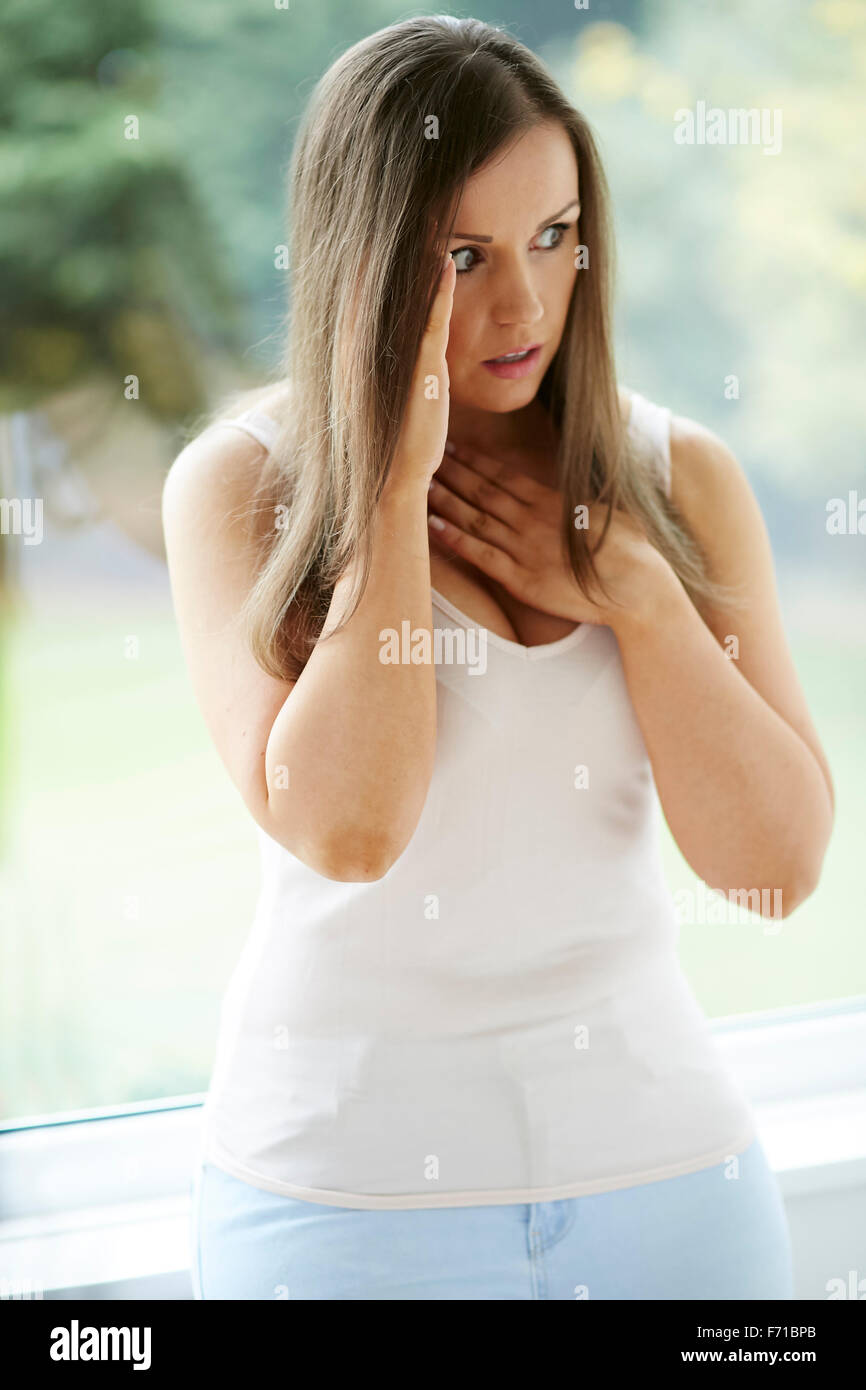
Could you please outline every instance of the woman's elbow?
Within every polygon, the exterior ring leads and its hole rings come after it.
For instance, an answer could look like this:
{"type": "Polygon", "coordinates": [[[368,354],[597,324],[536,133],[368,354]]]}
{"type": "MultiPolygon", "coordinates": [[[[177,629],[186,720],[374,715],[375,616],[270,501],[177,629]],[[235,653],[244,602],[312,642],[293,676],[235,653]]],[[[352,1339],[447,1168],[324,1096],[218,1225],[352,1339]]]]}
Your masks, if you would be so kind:
{"type": "Polygon", "coordinates": [[[299,846],[291,851],[318,874],[333,881],[352,883],[368,883],[383,879],[401,853],[385,839],[365,833],[346,832],[315,846],[299,846]]]}
{"type": "Polygon", "coordinates": [[[781,917],[788,917],[813,895],[818,888],[822,872],[825,853],[823,848],[820,854],[801,859],[788,877],[787,885],[781,890],[781,917]]]}

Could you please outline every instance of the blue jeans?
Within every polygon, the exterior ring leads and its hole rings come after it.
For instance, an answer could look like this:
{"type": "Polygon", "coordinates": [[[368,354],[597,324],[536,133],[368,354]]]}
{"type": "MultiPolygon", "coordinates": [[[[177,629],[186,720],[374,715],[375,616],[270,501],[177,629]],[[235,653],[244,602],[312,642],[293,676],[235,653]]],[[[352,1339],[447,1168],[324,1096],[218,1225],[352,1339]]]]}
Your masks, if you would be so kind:
{"type": "Polygon", "coordinates": [[[191,1230],[194,1295],[196,1299],[399,1300],[634,1300],[793,1299],[790,1239],[780,1191],[758,1138],[739,1157],[739,1176],[726,1176],[725,1162],[690,1174],[603,1193],[546,1202],[403,1210],[363,1210],[331,1206],[271,1193],[240,1180],[207,1163],[200,1163],[194,1176],[191,1230]]]}

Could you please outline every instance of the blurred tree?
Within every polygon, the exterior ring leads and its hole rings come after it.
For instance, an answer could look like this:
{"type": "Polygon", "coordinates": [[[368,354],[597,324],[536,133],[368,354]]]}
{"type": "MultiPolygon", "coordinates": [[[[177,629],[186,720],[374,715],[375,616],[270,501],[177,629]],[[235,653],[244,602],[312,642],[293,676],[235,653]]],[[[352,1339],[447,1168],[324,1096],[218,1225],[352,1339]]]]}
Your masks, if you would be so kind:
{"type": "MultiPolygon", "coordinates": [[[[39,498],[50,511],[57,493],[53,481],[40,468],[31,425],[49,423],[60,401],[62,467],[70,478],[104,452],[116,494],[83,499],[85,512],[101,511],[149,544],[158,530],[158,507],[141,508],[141,489],[157,490],[171,426],[210,405],[208,362],[219,345],[236,360],[245,340],[236,295],[187,161],[187,151],[159,111],[158,31],[152,0],[129,0],[115,8],[96,0],[58,6],[46,0],[5,0],[0,65],[0,301],[4,327],[0,346],[0,496],[39,498]],[[136,428],[131,430],[124,382],[137,380],[136,428]],[[132,498],[125,517],[117,496],[132,498]]],[[[5,533],[0,540],[0,776],[6,785],[10,734],[5,653],[18,613],[15,563],[21,559],[20,537],[5,533]]],[[[75,524],[66,507],[53,505],[52,522],[75,524]]]]}
{"type": "Polygon", "coordinates": [[[157,30],[151,0],[131,0],[114,8],[93,0],[58,7],[47,0],[5,0],[0,75],[0,279],[6,328],[0,346],[0,409],[28,407],[97,373],[112,379],[120,397],[125,377],[136,376],[144,409],[165,420],[175,420],[206,404],[200,351],[204,337],[236,348],[241,341],[236,298],[187,165],[187,152],[158,110],[157,30]]]}

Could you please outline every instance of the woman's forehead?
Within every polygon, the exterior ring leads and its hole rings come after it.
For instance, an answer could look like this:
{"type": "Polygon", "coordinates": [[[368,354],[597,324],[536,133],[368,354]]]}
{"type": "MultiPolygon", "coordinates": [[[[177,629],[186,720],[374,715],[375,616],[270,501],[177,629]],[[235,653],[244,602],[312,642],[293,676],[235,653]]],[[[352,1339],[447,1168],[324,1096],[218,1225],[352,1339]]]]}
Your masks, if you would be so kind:
{"type": "MultiPolygon", "coordinates": [[[[497,154],[483,167],[470,176],[457,203],[458,218],[492,207],[509,208],[530,218],[535,211],[540,218],[578,195],[578,169],[576,155],[569,136],[560,125],[535,127],[497,154]]],[[[481,233],[486,230],[480,226],[467,228],[471,232],[481,233]]]]}

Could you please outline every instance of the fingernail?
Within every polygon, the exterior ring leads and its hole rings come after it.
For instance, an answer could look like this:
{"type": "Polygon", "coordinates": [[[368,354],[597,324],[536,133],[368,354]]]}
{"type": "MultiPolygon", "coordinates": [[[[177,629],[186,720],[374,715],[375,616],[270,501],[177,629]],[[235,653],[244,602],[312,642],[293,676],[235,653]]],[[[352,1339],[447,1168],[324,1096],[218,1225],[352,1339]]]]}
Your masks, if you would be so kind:
{"type": "Polygon", "coordinates": [[[444,447],[445,451],[452,453],[456,452],[455,451],[455,447],[453,441],[449,439],[446,439],[444,447]]]}
{"type": "Polygon", "coordinates": [[[443,519],[436,515],[431,513],[432,514],[428,514],[428,524],[436,529],[444,529],[445,523],[443,519]]]}
{"type": "Polygon", "coordinates": [[[428,485],[428,492],[431,492],[433,490],[435,483],[435,479],[431,479],[428,485]]]}

